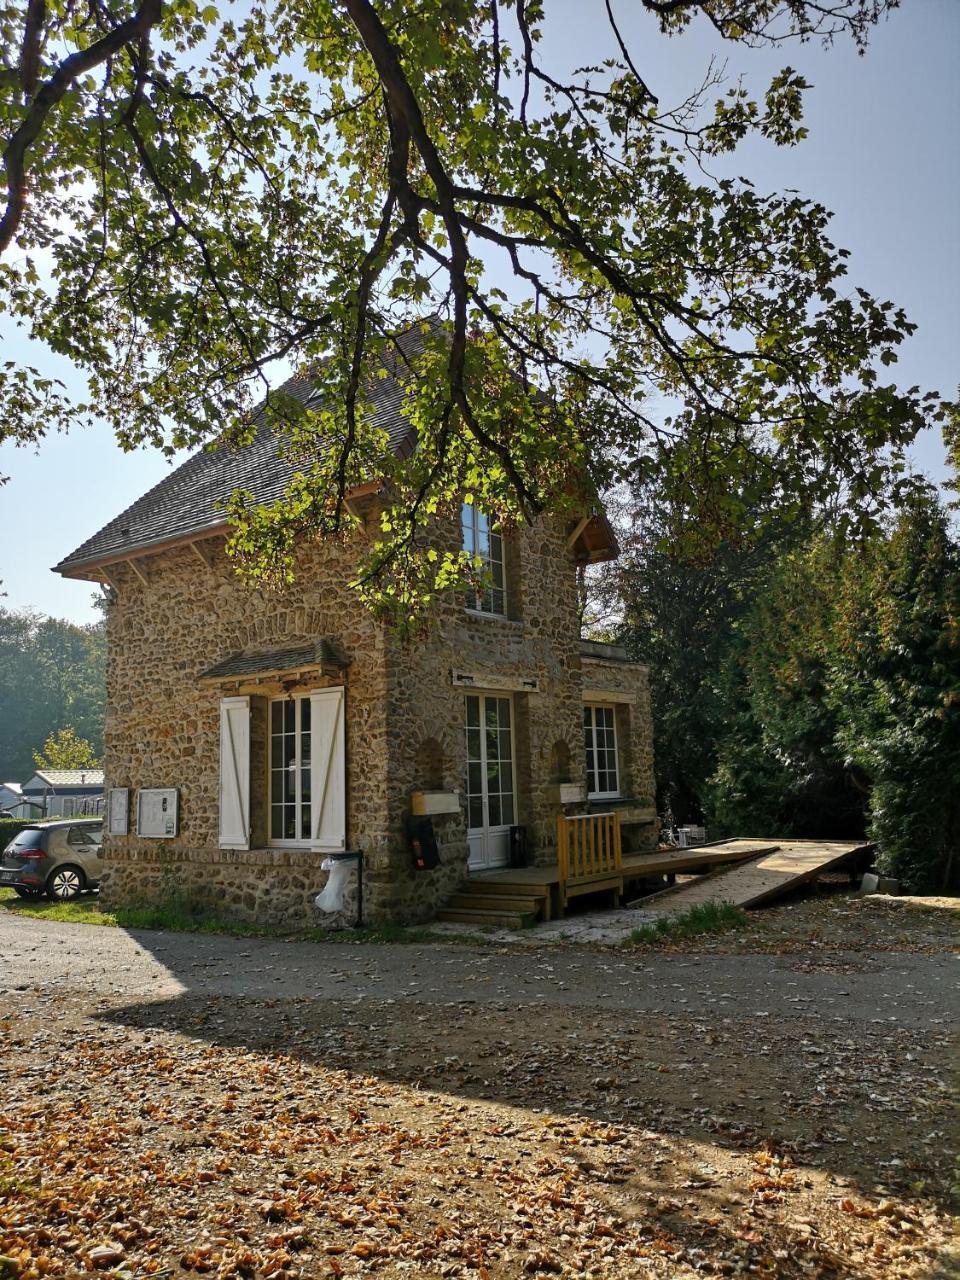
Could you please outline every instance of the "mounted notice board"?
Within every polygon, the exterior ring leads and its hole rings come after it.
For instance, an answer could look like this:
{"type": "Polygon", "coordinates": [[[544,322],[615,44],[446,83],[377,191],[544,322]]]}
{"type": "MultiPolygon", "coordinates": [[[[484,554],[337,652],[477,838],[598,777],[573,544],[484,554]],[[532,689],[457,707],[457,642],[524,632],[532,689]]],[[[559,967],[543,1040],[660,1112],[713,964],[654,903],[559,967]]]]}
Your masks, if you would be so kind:
{"type": "Polygon", "coordinates": [[[128,829],[129,789],[125,787],[115,787],[110,789],[108,814],[109,824],[109,834],[116,835],[128,835],[128,829]]]}
{"type": "Polygon", "coordinates": [[[175,787],[168,789],[142,789],[138,792],[137,815],[137,835],[148,838],[168,838],[176,835],[178,828],[178,791],[175,787]]]}

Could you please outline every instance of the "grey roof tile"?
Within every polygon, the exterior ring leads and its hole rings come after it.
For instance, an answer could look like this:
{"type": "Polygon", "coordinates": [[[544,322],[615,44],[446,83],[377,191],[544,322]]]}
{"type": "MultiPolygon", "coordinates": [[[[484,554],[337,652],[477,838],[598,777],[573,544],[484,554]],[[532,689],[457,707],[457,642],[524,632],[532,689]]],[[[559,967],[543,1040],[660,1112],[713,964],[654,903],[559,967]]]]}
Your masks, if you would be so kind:
{"type": "MultiPolygon", "coordinates": [[[[278,456],[276,434],[266,425],[264,404],[259,405],[251,420],[259,427],[251,444],[243,448],[227,447],[199,451],[53,567],[60,573],[193,533],[201,533],[224,523],[224,514],[219,505],[238,489],[248,490],[259,504],[268,504],[281,498],[297,467],[293,460],[278,456]]],[[[387,432],[392,449],[401,456],[413,449],[413,430],[401,411],[403,390],[396,377],[372,378],[368,387],[375,425],[387,432]]],[[[314,387],[309,377],[294,375],[279,390],[306,404],[314,387]]],[[[402,336],[398,342],[407,360],[423,348],[423,330],[418,326],[402,336]]]]}

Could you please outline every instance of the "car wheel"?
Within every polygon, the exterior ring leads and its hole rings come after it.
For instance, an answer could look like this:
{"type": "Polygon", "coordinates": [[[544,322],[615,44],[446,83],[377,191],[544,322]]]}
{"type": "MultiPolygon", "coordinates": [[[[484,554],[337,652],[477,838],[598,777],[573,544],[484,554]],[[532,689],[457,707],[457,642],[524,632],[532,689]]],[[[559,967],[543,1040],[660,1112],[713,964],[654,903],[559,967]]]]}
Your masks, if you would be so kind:
{"type": "Polygon", "coordinates": [[[42,896],[44,890],[37,888],[37,889],[20,886],[14,886],[15,892],[20,898],[27,899],[36,899],[42,896]]]}
{"type": "Polygon", "coordinates": [[[46,891],[51,900],[63,902],[69,901],[77,897],[84,887],[84,879],[82,871],[77,867],[70,865],[64,865],[55,869],[47,880],[46,891]]]}

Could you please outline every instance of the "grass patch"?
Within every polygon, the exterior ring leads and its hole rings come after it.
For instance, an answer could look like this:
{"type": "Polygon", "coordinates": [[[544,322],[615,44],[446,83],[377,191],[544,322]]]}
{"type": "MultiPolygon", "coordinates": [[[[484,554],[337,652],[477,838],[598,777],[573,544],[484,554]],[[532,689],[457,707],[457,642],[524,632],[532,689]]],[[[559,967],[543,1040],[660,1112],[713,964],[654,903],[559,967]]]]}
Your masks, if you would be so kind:
{"type": "Polygon", "coordinates": [[[44,897],[33,899],[22,899],[11,890],[0,890],[0,909],[15,914],[59,922],[111,926],[117,923],[112,913],[100,910],[98,897],[94,894],[85,894],[70,902],[53,902],[44,897]]]}
{"type": "Polygon", "coordinates": [[[87,894],[71,902],[55,903],[43,898],[33,900],[20,898],[11,890],[0,890],[0,910],[33,918],[68,923],[142,929],[327,943],[422,944],[441,942],[482,945],[486,940],[476,935],[447,934],[421,926],[404,926],[393,924],[328,932],[319,928],[287,931],[268,926],[228,919],[220,916],[206,905],[175,897],[161,903],[116,908],[111,911],[101,909],[97,895],[87,894]]]}
{"type": "Polygon", "coordinates": [[[744,927],[749,921],[745,912],[728,902],[708,902],[695,905],[687,911],[679,914],[661,916],[651,923],[634,929],[625,941],[625,945],[640,945],[675,941],[708,934],[717,934],[744,927]]]}

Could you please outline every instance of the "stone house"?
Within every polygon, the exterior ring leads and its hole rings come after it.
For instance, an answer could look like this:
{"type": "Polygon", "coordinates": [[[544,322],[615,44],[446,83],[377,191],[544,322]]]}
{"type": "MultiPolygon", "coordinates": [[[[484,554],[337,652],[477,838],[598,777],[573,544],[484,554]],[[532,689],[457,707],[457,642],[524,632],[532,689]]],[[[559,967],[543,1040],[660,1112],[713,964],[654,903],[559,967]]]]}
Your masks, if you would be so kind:
{"type": "MultiPolygon", "coordinates": [[[[295,581],[286,591],[252,590],[236,577],[225,551],[227,527],[218,502],[240,487],[266,502],[281,496],[290,473],[263,421],[248,448],[197,453],[55,567],[62,575],[102,582],[109,597],[105,761],[109,816],[105,831],[103,899],[110,903],[153,900],[173,892],[206,901],[240,918],[290,926],[320,923],[313,898],[328,880],[324,862],[341,850],[362,850],[365,922],[417,922],[441,912],[465,879],[505,866],[523,833],[527,863],[545,868],[557,862],[557,815],[613,806],[621,813],[625,847],[635,850],[654,846],[652,735],[646,670],[615,647],[580,641],[577,565],[617,554],[614,539],[603,513],[587,512],[577,522],[547,516],[507,537],[468,505],[459,528],[448,531],[488,566],[488,591],[441,602],[426,636],[410,643],[363,608],[348,585],[360,552],[377,527],[380,488],[374,481],[351,495],[363,526],[348,538],[305,539],[298,552],[295,581]],[[159,832],[142,827],[136,816],[155,788],[176,796],[176,820],[159,832]],[[413,850],[430,844],[431,824],[437,854],[418,870],[413,850]]],[[[398,452],[413,447],[395,386],[387,379],[376,386],[377,409],[398,452]]],[[[321,922],[353,923],[350,898],[321,922]]],[[[294,377],[284,391],[306,399],[311,385],[294,377]]]]}

